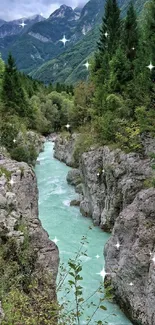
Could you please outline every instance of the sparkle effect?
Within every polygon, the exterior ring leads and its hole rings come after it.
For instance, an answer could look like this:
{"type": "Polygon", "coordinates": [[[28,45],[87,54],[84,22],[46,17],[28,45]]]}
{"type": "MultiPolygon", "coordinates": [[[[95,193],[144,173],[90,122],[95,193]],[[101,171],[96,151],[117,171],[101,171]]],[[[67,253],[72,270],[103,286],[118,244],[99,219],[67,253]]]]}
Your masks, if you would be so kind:
{"type": "Polygon", "coordinates": [[[105,276],[109,274],[110,273],[106,273],[104,267],[103,268],[100,273],[96,273],[101,276],[102,276],[104,282],[104,280],[105,276]]]}
{"type": "Polygon", "coordinates": [[[130,282],[129,285],[132,286],[134,285],[133,282],[130,282]]]}
{"type": "Polygon", "coordinates": [[[15,182],[14,181],[12,178],[9,182],[11,186],[13,186],[15,182]]]}
{"type": "Polygon", "coordinates": [[[154,254],[152,259],[151,259],[153,262],[155,266],[155,254],[154,254]]]}
{"type": "Polygon", "coordinates": [[[101,257],[98,255],[95,256],[97,259],[101,257]]]}
{"type": "Polygon", "coordinates": [[[118,241],[116,245],[114,245],[117,249],[118,251],[120,247],[121,246],[119,242],[118,241]]]}
{"type": "Polygon", "coordinates": [[[64,45],[65,47],[66,43],[67,42],[70,40],[66,39],[65,34],[62,39],[59,41],[62,42],[64,45]]]}
{"type": "Polygon", "coordinates": [[[57,237],[56,237],[52,240],[56,245],[57,243],[59,240],[58,241],[57,237]]]}
{"type": "Polygon", "coordinates": [[[70,127],[69,123],[68,125],[67,123],[66,128],[69,129],[70,127]]]}
{"type": "Polygon", "coordinates": [[[15,144],[17,140],[15,139],[13,141],[15,144]]]}
{"type": "Polygon", "coordinates": [[[23,29],[26,25],[24,22],[24,21],[20,24],[18,25],[21,26],[23,29]]]}
{"type": "Polygon", "coordinates": [[[147,69],[148,67],[151,72],[154,67],[155,69],[155,66],[152,65],[152,62],[150,62],[150,63],[147,67],[147,69]]]}
{"type": "Polygon", "coordinates": [[[106,38],[108,37],[108,33],[106,31],[105,34],[104,34],[106,38]]]}
{"type": "Polygon", "coordinates": [[[83,64],[86,68],[88,70],[90,65],[88,61],[84,64],[83,64]]]}

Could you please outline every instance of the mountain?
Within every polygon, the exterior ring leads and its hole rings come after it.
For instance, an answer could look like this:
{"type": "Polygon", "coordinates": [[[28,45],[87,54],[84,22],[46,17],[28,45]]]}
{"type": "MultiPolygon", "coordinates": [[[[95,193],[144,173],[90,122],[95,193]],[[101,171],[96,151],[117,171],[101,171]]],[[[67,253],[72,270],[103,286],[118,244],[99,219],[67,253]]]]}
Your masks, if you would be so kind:
{"type": "Polygon", "coordinates": [[[2,19],[0,19],[0,27],[6,22],[2,19]]]}
{"type": "MultiPolygon", "coordinates": [[[[84,65],[89,58],[90,58],[96,47],[96,41],[99,37],[99,28],[102,18],[104,10],[104,2],[99,0],[95,1],[94,0],[90,0],[84,7],[81,12],[81,16],[78,22],[76,32],[80,32],[84,34],[84,37],[77,41],[71,48],[67,48],[66,51],[55,58],[43,64],[30,73],[32,77],[43,81],[46,83],[52,82],[69,83],[75,83],[79,80],[85,80],[88,76],[89,73],[84,65]],[[94,9],[94,3],[96,3],[96,7],[94,9]]],[[[129,0],[120,0],[119,4],[122,11],[122,16],[124,16],[127,10],[129,4],[129,0]]],[[[136,0],[135,3],[136,9],[138,13],[141,11],[146,0],[136,0]]]]}
{"type": "MultiPolygon", "coordinates": [[[[8,22],[3,22],[0,27],[0,38],[5,38],[5,37],[14,35],[26,33],[28,30],[32,25],[45,19],[41,16],[40,15],[36,15],[25,19],[24,18],[18,19],[20,20],[15,20],[8,22]],[[20,25],[23,23],[25,24],[24,28],[20,25]]],[[[1,19],[0,21],[1,23],[1,19]]]]}
{"type": "MultiPolygon", "coordinates": [[[[99,36],[99,27],[101,23],[104,12],[105,0],[91,0],[82,7],[84,8],[78,7],[73,10],[71,7],[62,4],[59,9],[55,10],[48,19],[46,19],[38,15],[30,17],[24,20],[22,19],[9,22],[4,22],[0,27],[0,51],[4,60],[7,60],[8,52],[12,52],[13,56],[15,57],[18,68],[34,77],[47,83],[59,81],[62,82],[75,82],[80,79],[84,79],[87,77],[88,73],[83,64],[95,49],[96,41],[99,36]],[[61,41],[65,36],[67,40],[66,45],[61,41]],[[23,21],[26,25],[23,27],[19,26],[23,21]]],[[[122,15],[125,15],[130,0],[119,0],[119,5],[122,10],[122,15]]],[[[142,7],[146,0],[135,0],[135,6],[138,12],[142,9],[142,7]]]]}
{"type": "Polygon", "coordinates": [[[73,10],[71,7],[65,5],[61,5],[59,9],[55,10],[48,19],[43,19],[39,17],[38,21],[31,19],[25,19],[24,22],[26,24],[23,29],[20,25],[23,20],[9,22],[0,27],[0,51],[4,60],[7,60],[8,52],[12,52],[13,56],[15,57],[18,68],[27,73],[31,73],[43,64],[50,60],[54,59],[58,56],[70,49],[78,42],[83,39],[90,30],[94,27],[97,22],[97,19],[99,24],[98,13],[100,17],[100,22],[103,13],[104,3],[105,0],[91,0],[82,8],[78,7],[73,10]],[[64,35],[69,41],[64,45],[61,41],[64,35]]]}
{"type": "Polygon", "coordinates": [[[55,82],[56,81],[61,83],[65,82],[69,84],[75,83],[79,80],[84,80],[88,77],[88,72],[84,65],[89,57],[95,49],[96,45],[96,40],[99,34],[99,29],[97,25],[93,30],[89,31],[86,36],[70,48],[70,47],[63,53],[50,61],[46,62],[35,70],[31,72],[31,76],[36,79],[43,80],[47,84],[51,82],[55,82]]]}
{"type": "Polygon", "coordinates": [[[91,0],[82,8],[80,19],[78,23],[77,30],[81,32],[85,35],[88,32],[97,24],[101,23],[101,20],[104,12],[105,0],[91,0]]]}

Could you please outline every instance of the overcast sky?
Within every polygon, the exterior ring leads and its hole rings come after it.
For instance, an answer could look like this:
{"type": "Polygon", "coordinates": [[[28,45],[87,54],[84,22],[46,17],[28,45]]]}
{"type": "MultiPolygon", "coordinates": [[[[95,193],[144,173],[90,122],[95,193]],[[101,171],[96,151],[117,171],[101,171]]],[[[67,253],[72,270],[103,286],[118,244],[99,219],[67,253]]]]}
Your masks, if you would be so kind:
{"type": "Polygon", "coordinates": [[[75,7],[80,3],[85,3],[88,1],[86,0],[36,0],[0,0],[0,18],[6,20],[11,20],[18,19],[22,17],[28,17],[35,14],[40,14],[42,13],[44,17],[47,17],[62,4],[65,4],[74,8],[75,7]]]}

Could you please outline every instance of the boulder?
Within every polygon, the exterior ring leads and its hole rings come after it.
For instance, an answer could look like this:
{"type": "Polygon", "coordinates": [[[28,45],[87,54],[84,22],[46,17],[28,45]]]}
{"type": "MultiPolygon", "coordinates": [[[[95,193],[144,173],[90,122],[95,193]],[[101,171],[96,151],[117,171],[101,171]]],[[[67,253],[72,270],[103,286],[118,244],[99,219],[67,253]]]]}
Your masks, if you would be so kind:
{"type": "Polygon", "coordinates": [[[68,172],[67,177],[67,179],[66,177],[68,183],[71,185],[76,186],[81,183],[81,177],[79,169],[72,169],[68,172]]]}
{"type": "Polygon", "coordinates": [[[75,199],[70,202],[70,206],[80,206],[80,201],[77,199],[75,199]]]}

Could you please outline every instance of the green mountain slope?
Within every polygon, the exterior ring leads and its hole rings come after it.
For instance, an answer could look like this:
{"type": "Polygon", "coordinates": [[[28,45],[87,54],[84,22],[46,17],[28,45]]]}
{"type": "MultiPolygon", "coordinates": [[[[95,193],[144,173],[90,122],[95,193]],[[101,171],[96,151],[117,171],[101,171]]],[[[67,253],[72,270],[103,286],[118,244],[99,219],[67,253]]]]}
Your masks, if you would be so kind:
{"type": "MultiPolygon", "coordinates": [[[[91,56],[94,51],[96,46],[96,42],[99,36],[99,23],[101,22],[101,18],[103,14],[101,10],[99,16],[94,28],[79,41],[73,47],[69,48],[62,54],[50,61],[45,63],[41,66],[33,71],[32,70],[31,76],[42,81],[46,83],[54,82],[58,82],[62,83],[64,82],[69,83],[75,83],[79,80],[85,80],[88,76],[88,72],[83,64],[85,63],[87,59],[91,56]]],[[[122,12],[122,16],[125,16],[129,3],[129,0],[120,0],[119,2],[122,12]]],[[[135,7],[138,13],[140,13],[146,0],[135,0],[135,7]]],[[[94,0],[92,0],[83,8],[83,13],[88,4],[91,12],[93,9],[92,3],[94,3],[94,0]]],[[[87,12],[88,18],[88,22],[90,17],[87,12]]],[[[82,24],[81,19],[79,26],[82,24]]],[[[103,7],[103,0],[102,5],[103,7]]]]}
{"type": "Polygon", "coordinates": [[[96,45],[96,41],[94,41],[98,38],[99,32],[99,26],[96,26],[93,30],[89,32],[86,36],[70,49],[70,48],[56,58],[44,64],[40,67],[31,73],[32,77],[37,79],[42,80],[46,83],[54,82],[56,81],[62,83],[62,82],[75,83],[80,79],[85,80],[88,75],[88,72],[83,64],[84,64],[95,49],[96,45]]]}
{"type": "MultiPolygon", "coordinates": [[[[60,8],[53,12],[47,20],[36,16],[34,22],[27,20],[27,25],[19,34],[19,21],[10,22],[1,26],[0,29],[0,51],[5,61],[10,51],[13,54],[18,68],[28,74],[46,83],[53,82],[71,82],[75,83],[77,80],[86,78],[88,74],[87,69],[82,65],[85,61],[93,52],[95,48],[99,33],[99,27],[101,23],[104,12],[105,0],[91,0],[82,8],[73,10],[72,8],[65,5],[60,6],[60,8]],[[66,43],[66,47],[60,40],[65,36],[70,41],[66,43]]],[[[124,17],[130,0],[117,0],[122,11],[122,15],[124,17]]],[[[141,11],[146,0],[134,0],[135,7],[138,13],[141,11]]]]}

